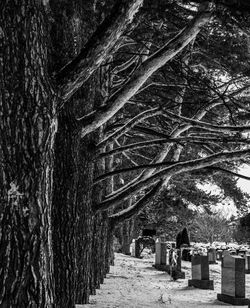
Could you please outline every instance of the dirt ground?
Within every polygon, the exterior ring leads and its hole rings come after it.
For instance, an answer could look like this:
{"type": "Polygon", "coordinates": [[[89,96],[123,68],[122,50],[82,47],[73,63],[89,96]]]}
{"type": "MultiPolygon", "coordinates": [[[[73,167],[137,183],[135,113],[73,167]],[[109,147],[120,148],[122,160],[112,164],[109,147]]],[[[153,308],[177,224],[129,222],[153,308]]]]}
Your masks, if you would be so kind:
{"type": "MultiPolygon", "coordinates": [[[[223,303],[217,300],[217,293],[221,293],[221,263],[210,265],[210,279],[214,279],[214,290],[204,290],[188,287],[188,279],[191,279],[191,262],[182,261],[182,267],[186,277],[177,281],[173,281],[169,275],[165,272],[155,270],[152,266],[154,263],[154,255],[146,256],[142,259],[137,259],[132,257],[117,253],[115,260],[115,266],[111,266],[111,270],[100,289],[95,296],[91,296],[90,304],[84,305],[76,305],[77,308],[127,308],[148,307],[152,308],[175,307],[181,308],[206,307],[214,308],[221,307],[234,307],[231,305],[223,303]]],[[[250,274],[246,276],[246,297],[250,297],[250,274]]],[[[236,306],[239,307],[248,307],[246,306],[236,306]]]]}

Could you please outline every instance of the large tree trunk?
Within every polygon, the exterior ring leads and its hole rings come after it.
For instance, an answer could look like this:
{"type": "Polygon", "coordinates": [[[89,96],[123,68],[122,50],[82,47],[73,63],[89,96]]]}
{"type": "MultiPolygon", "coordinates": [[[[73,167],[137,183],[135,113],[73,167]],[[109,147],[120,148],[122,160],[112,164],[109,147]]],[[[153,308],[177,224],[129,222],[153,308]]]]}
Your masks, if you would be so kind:
{"type": "MultiPolygon", "coordinates": [[[[93,217],[92,206],[92,195],[94,171],[95,155],[94,136],[87,136],[83,141],[79,136],[79,128],[73,118],[75,118],[66,107],[60,116],[55,150],[56,157],[55,164],[55,173],[53,207],[53,235],[56,290],[56,307],[62,307],[73,308],[76,304],[83,304],[88,302],[90,291],[90,279],[92,252],[93,217]]],[[[71,107],[79,108],[86,108],[86,112],[90,111],[94,100],[95,92],[92,81],[90,84],[80,91],[75,99],[71,101],[71,107]],[[78,98],[86,99],[86,103],[80,107],[78,98]]]]}
{"type": "Polygon", "coordinates": [[[48,35],[43,4],[38,1],[12,1],[2,0],[0,7],[0,94],[0,99],[1,159],[1,171],[2,183],[1,187],[0,228],[0,306],[24,308],[31,307],[52,307],[54,299],[53,262],[51,239],[51,206],[52,188],[53,152],[54,135],[56,130],[55,105],[55,98],[47,77],[47,39],[48,35]]]}
{"type": "Polygon", "coordinates": [[[90,292],[91,294],[91,282],[92,260],[92,240],[94,219],[94,215],[92,209],[92,195],[94,172],[94,158],[95,156],[93,144],[93,136],[90,135],[81,143],[78,155],[78,172],[79,170],[78,179],[76,205],[76,211],[77,217],[75,229],[77,243],[75,252],[76,264],[76,304],[84,304],[88,303],[90,292]]]}
{"type": "Polygon", "coordinates": [[[76,174],[77,168],[76,155],[78,148],[78,139],[76,134],[74,134],[74,126],[71,120],[71,114],[65,110],[59,117],[59,132],[56,137],[55,150],[56,155],[54,177],[53,212],[52,210],[53,226],[53,240],[55,272],[56,298],[55,302],[57,307],[74,307],[75,303],[75,251],[76,237],[75,230],[76,210],[75,206],[77,183],[77,178],[76,174]]]}
{"type": "MultiPolygon", "coordinates": [[[[92,222],[92,192],[94,157],[92,135],[81,141],[78,134],[79,127],[75,118],[82,114],[92,111],[94,93],[91,79],[88,85],[76,93],[64,107],[59,117],[58,130],[55,151],[55,171],[53,209],[53,242],[54,252],[56,307],[74,308],[76,303],[87,303],[90,294],[89,287],[92,222]]],[[[57,71],[78,53],[95,28],[96,17],[93,11],[91,1],[81,2],[77,0],[60,2],[51,0],[50,4],[54,20],[51,35],[53,44],[53,71],[57,71]]]]}

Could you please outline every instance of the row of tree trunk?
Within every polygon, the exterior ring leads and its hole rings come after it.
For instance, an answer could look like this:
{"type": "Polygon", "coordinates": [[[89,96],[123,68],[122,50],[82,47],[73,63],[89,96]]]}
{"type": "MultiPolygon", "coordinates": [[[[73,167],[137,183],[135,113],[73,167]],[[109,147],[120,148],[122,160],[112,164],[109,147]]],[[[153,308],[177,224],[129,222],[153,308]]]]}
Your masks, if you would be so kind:
{"type": "Polygon", "coordinates": [[[83,140],[79,136],[81,129],[75,117],[89,112],[100,103],[101,99],[96,82],[99,72],[75,95],[62,108],[62,102],[54,89],[55,85],[51,77],[56,70],[77,54],[92,33],[104,12],[93,9],[93,1],[50,1],[49,6],[47,1],[26,0],[21,2],[4,0],[0,5],[0,124],[1,180],[0,231],[0,307],[7,308],[48,307],[75,307],[75,304],[84,304],[88,302],[90,294],[95,294],[109,269],[112,243],[112,235],[107,214],[95,212],[93,203],[102,197],[102,187],[98,187],[93,194],[93,180],[98,171],[96,163],[95,143],[99,140],[100,132],[88,135],[83,140]]]}

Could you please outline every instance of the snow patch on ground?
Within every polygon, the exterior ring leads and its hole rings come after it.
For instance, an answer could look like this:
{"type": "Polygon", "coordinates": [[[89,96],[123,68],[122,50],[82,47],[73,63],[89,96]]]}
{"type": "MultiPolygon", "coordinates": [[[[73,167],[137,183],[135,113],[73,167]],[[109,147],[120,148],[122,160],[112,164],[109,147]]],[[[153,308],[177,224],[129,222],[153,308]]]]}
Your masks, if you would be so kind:
{"type": "MultiPolygon", "coordinates": [[[[203,307],[218,308],[222,306],[227,307],[232,307],[234,306],[217,301],[217,293],[221,293],[221,263],[210,265],[210,279],[214,279],[214,290],[204,290],[188,287],[188,279],[191,279],[191,262],[182,261],[182,268],[186,275],[186,279],[181,279],[177,281],[173,281],[167,273],[155,270],[152,266],[154,263],[154,255],[147,258],[139,259],[117,253],[115,259],[115,266],[111,266],[111,270],[100,289],[95,296],[91,296],[89,305],[76,305],[76,308],[162,308],[167,307],[180,308],[203,307]]],[[[250,275],[246,275],[246,297],[250,297],[250,275]]],[[[244,308],[248,306],[236,306],[244,308]]]]}

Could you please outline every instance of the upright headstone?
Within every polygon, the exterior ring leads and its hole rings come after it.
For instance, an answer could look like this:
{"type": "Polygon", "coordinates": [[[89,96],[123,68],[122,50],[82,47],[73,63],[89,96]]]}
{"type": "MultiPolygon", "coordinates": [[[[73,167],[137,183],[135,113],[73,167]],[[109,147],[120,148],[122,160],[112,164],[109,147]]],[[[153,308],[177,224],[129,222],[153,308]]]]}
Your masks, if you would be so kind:
{"type": "Polygon", "coordinates": [[[217,299],[223,302],[228,303],[234,305],[248,305],[249,299],[245,298],[245,259],[241,257],[237,256],[225,255],[222,260],[222,273],[221,290],[221,294],[217,294],[217,299]]]}
{"type": "Polygon", "coordinates": [[[161,242],[159,238],[157,238],[155,244],[155,265],[159,265],[161,262],[161,242]]]}
{"type": "Polygon", "coordinates": [[[223,250],[222,253],[222,258],[224,258],[225,256],[232,255],[229,253],[231,252],[227,250],[223,250]]]}
{"type": "Polygon", "coordinates": [[[214,248],[209,248],[207,253],[208,257],[208,263],[210,264],[214,264],[218,263],[216,261],[216,249],[214,248]]]}
{"type": "Polygon", "coordinates": [[[177,249],[176,254],[177,252],[177,271],[180,272],[181,272],[181,268],[182,254],[182,250],[181,249],[177,249]]]}
{"type": "Polygon", "coordinates": [[[160,269],[160,267],[162,267],[166,266],[167,256],[167,244],[166,242],[162,242],[159,238],[156,240],[155,247],[155,267],[160,269]]]}
{"type": "Polygon", "coordinates": [[[250,254],[246,254],[245,259],[245,272],[246,274],[250,274],[250,254]]]}
{"type": "Polygon", "coordinates": [[[192,279],[188,281],[188,286],[193,286],[197,288],[204,289],[209,289],[213,290],[214,288],[213,280],[209,280],[209,265],[208,256],[194,255],[192,257],[192,279]]]}
{"type": "Polygon", "coordinates": [[[167,243],[165,242],[161,242],[161,260],[160,258],[161,262],[161,265],[166,265],[167,255],[167,243]]]}
{"type": "Polygon", "coordinates": [[[136,239],[135,242],[135,256],[136,258],[140,258],[140,252],[141,254],[140,247],[140,243],[139,239],[136,239]]]}
{"type": "Polygon", "coordinates": [[[133,239],[131,244],[130,245],[130,252],[132,257],[135,257],[135,239],[133,239]]]}

